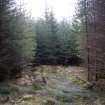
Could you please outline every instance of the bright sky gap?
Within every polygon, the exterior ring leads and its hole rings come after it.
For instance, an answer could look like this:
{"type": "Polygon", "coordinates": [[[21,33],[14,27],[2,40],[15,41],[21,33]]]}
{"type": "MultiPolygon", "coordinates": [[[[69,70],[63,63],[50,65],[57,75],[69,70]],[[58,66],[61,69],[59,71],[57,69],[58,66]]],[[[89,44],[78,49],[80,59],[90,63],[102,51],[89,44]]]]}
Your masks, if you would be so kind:
{"type": "Polygon", "coordinates": [[[43,17],[45,9],[45,5],[46,6],[51,9],[52,9],[55,15],[55,16],[58,20],[62,20],[62,18],[64,18],[68,20],[72,20],[72,18],[75,13],[75,11],[77,0],[20,0],[20,1],[18,0],[18,3],[20,3],[24,4],[24,8],[28,11],[33,18],[37,19],[43,17]]]}

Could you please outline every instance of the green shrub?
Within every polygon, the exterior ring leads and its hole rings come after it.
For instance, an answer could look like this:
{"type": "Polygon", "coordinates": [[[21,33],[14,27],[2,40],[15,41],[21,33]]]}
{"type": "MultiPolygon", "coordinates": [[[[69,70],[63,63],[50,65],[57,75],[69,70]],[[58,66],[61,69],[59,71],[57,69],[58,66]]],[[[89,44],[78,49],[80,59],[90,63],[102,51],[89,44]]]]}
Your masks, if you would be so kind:
{"type": "Polygon", "coordinates": [[[56,96],[56,100],[57,100],[61,102],[68,103],[72,103],[73,101],[73,97],[65,96],[56,96]]]}
{"type": "Polygon", "coordinates": [[[43,87],[39,84],[33,84],[33,90],[41,90],[42,88],[43,87]]]}
{"type": "Polygon", "coordinates": [[[3,95],[9,95],[10,94],[10,90],[7,88],[0,88],[0,94],[3,95]]]}

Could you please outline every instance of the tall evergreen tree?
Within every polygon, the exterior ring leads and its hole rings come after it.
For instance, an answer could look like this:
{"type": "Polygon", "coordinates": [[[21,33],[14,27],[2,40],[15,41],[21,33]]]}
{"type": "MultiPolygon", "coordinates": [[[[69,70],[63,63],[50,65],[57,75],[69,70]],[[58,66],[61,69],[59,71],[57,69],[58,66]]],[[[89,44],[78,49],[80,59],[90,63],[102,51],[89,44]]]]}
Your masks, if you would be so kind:
{"type": "Polygon", "coordinates": [[[39,20],[36,24],[36,33],[37,37],[36,38],[37,42],[37,46],[36,61],[37,61],[41,63],[42,61],[42,63],[45,62],[48,64],[52,62],[52,64],[56,64],[57,58],[56,56],[58,48],[57,50],[58,45],[57,47],[58,40],[57,35],[57,23],[55,18],[54,17],[53,13],[51,12],[46,12],[45,15],[45,19],[43,19],[39,20]]]}
{"type": "Polygon", "coordinates": [[[46,10],[44,19],[41,19],[36,22],[36,39],[37,43],[36,56],[36,63],[41,64],[73,64],[80,63],[80,57],[78,51],[78,46],[76,37],[78,37],[75,35],[79,34],[79,32],[75,33],[74,31],[73,33],[75,26],[76,28],[81,28],[78,26],[76,27],[76,23],[75,25],[69,25],[71,24],[66,21],[63,21],[58,23],[56,20],[52,11],[50,12],[47,11],[46,10]]]}
{"type": "MultiPolygon", "coordinates": [[[[0,33],[0,79],[7,79],[19,76],[21,73],[21,72],[25,66],[27,61],[29,62],[29,60],[28,53],[28,49],[26,53],[23,52],[26,51],[26,47],[27,43],[31,42],[32,43],[32,40],[29,39],[32,39],[32,34],[28,33],[30,32],[29,29],[30,29],[28,25],[31,23],[27,23],[26,20],[24,13],[21,12],[23,11],[18,10],[15,6],[15,1],[13,0],[0,0],[0,33]]],[[[30,44],[29,48],[27,45],[27,49],[32,48],[33,45],[34,44],[30,44]]],[[[31,56],[32,54],[32,49],[29,51],[30,53],[31,56]]]]}
{"type": "Polygon", "coordinates": [[[0,76],[1,74],[0,78],[2,79],[9,76],[10,72],[10,70],[11,70],[13,66],[11,66],[13,62],[12,59],[13,61],[12,57],[15,55],[11,54],[14,52],[15,53],[14,49],[13,51],[13,45],[11,43],[12,35],[11,31],[12,31],[10,28],[11,22],[10,22],[13,18],[12,14],[11,16],[13,10],[14,11],[16,10],[14,9],[11,10],[11,6],[13,5],[13,0],[9,1],[11,0],[0,0],[0,5],[1,3],[0,10],[0,16],[1,14],[0,19],[0,51],[1,49],[0,56],[0,60],[1,58],[0,63],[0,73],[1,71],[0,76]]]}

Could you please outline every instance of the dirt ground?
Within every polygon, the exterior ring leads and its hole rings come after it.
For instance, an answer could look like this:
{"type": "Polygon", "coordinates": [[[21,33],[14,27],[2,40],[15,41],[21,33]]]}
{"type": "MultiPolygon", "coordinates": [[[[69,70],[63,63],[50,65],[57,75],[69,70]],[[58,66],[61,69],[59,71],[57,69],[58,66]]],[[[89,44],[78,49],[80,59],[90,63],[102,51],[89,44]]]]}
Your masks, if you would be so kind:
{"type": "Polygon", "coordinates": [[[81,67],[62,66],[48,66],[42,65],[44,66],[35,67],[32,71],[32,72],[23,73],[23,77],[17,80],[10,81],[3,83],[0,84],[0,105],[105,105],[105,93],[103,92],[97,92],[86,88],[87,80],[87,73],[85,68],[81,67]]]}

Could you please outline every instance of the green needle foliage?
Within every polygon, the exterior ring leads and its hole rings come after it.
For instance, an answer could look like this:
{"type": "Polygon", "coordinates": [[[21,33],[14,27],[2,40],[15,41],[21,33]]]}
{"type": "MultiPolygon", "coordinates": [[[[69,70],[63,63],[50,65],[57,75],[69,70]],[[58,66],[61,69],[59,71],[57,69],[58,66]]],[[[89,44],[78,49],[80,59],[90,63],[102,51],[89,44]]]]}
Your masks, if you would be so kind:
{"type": "Polygon", "coordinates": [[[18,77],[21,75],[21,71],[25,68],[26,69],[30,62],[31,62],[33,54],[34,43],[33,42],[33,35],[34,35],[32,26],[31,19],[29,21],[27,17],[25,17],[25,13],[16,7],[15,2],[14,0],[0,0],[0,80],[8,79],[18,77]]]}

